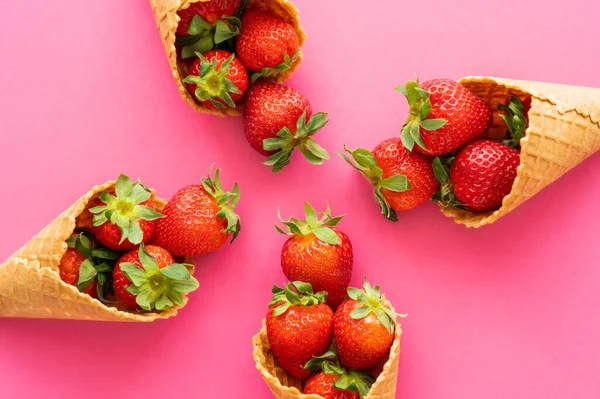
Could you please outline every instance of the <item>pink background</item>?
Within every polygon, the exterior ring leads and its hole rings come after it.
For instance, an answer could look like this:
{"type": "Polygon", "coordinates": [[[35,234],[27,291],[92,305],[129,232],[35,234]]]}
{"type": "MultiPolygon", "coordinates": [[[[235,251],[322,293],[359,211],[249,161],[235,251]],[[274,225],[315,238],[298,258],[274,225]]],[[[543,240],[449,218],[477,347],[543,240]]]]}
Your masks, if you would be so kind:
{"type": "MultiPolygon", "coordinates": [[[[399,311],[410,313],[405,320],[397,397],[408,399],[600,398],[599,245],[600,156],[594,156],[495,225],[471,231],[443,217],[432,203],[402,215],[396,225],[381,218],[367,182],[336,156],[323,167],[311,167],[297,159],[282,174],[274,175],[260,163],[264,160],[245,143],[240,118],[221,118],[196,113],[181,100],[171,77],[150,9],[145,0],[37,1],[0,1],[0,55],[0,176],[2,181],[0,259],[7,257],[89,188],[125,172],[153,187],[167,199],[181,186],[198,182],[214,161],[222,170],[226,186],[238,180],[243,194],[239,206],[244,228],[238,242],[197,260],[197,276],[202,285],[177,319],[145,325],[39,320],[0,320],[0,398],[267,398],[271,396],[251,361],[251,340],[265,314],[272,284],[284,282],[277,258],[284,240],[272,227],[279,206],[284,216],[300,215],[304,199],[323,209],[327,199],[335,212],[348,214],[340,226],[352,238],[356,257],[353,283],[358,284],[365,272],[373,283],[379,283],[399,311]]],[[[305,62],[289,83],[307,94],[315,110],[329,111],[331,123],[316,137],[332,154],[345,144],[372,148],[383,139],[396,135],[407,111],[404,99],[392,89],[416,73],[423,79],[474,74],[503,76],[600,87],[598,4],[591,0],[507,2],[503,0],[408,1],[296,0],[309,37],[304,47],[305,62]]]]}

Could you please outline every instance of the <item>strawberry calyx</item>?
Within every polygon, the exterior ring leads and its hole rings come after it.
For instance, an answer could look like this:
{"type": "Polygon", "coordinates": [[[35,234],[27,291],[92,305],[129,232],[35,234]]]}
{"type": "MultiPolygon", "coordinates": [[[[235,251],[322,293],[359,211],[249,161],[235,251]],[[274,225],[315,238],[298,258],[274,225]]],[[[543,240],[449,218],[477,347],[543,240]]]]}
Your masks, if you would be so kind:
{"type": "Polygon", "coordinates": [[[525,110],[525,107],[522,101],[515,95],[510,94],[508,105],[498,104],[498,109],[505,112],[500,116],[506,124],[508,128],[509,138],[503,141],[503,143],[516,150],[520,150],[520,140],[523,138],[528,127],[528,120],[524,114],[525,110]]]}
{"type": "Polygon", "coordinates": [[[337,245],[341,244],[341,240],[331,227],[335,227],[345,215],[331,217],[331,211],[328,203],[326,211],[321,213],[322,218],[319,218],[317,213],[310,203],[305,202],[305,220],[297,219],[292,217],[285,221],[278,215],[281,222],[288,229],[286,231],[275,223],[277,231],[285,235],[305,235],[313,234],[321,241],[333,245],[337,245]]]}
{"type": "Polygon", "coordinates": [[[328,123],[327,113],[321,112],[315,114],[307,121],[307,113],[306,108],[297,121],[295,134],[293,134],[287,126],[283,127],[277,134],[277,138],[268,138],[263,141],[263,148],[267,151],[276,151],[274,154],[268,157],[264,164],[271,167],[274,173],[278,172],[290,163],[294,151],[297,147],[309,163],[316,165],[322,165],[324,161],[330,159],[327,151],[312,138],[314,134],[328,123]]]}
{"type": "Polygon", "coordinates": [[[433,171],[436,178],[440,183],[440,189],[432,197],[430,201],[437,202],[439,206],[443,208],[452,207],[467,210],[464,204],[461,203],[456,197],[454,191],[454,187],[451,181],[449,172],[450,166],[455,157],[453,152],[452,153],[442,157],[435,157],[432,162],[433,171]]]}
{"type": "Polygon", "coordinates": [[[107,191],[100,193],[99,198],[104,205],[94,207],[89,210],[93,215],[93,226],[99,226],[107,222],[117,225],[121,231],[121,243],[127,239],[133,244],[138,244],[142,242],[143,238],[143,231],[139,223],[138,219],[150,221],[164,217],[161,213],[150,207],[141,205],[151,197],[151,191],[139,181],[133,183],[128,176],[121,174],[118,178],[115,184],[115,196],[107,191]]]}
{"type": "Polygon", "coordinates": [[[203,179],[201,183],[205,191],[210,195],[215,198],[220,209],[216,216],[227,220],[227,227],[221,231],[225,234],[232,234],[231,244],[236,239],[241,229],[241,223],[239,215],[234,210],[239,200],[240,194],[239,185],[235,183],[231,192],[226,192],[224,191],[220,181],[220,169],[216,169],[214,176],[211,178],[212,166],[207,177],[203,179]]]}
{"type": "Polygon", "coordinates": [[[329,122],[326,112],[319,112],[310,117],[308,124],[306,121],[306,108],[296,123],[296,132],[294,135],[286,125],[278,132],[276,138],[263,139],[263,148],[267,151],[277,151],[267,159],[264,164],[273,167],[273,173],[277,173],[290,163],[294,150],[298,148],[306,160],[313,165],[322,165],[325,160],[329,160],[329,155],[325,149],[318,144],[312,137],[313,135],[329,122]]]}
{"type": "Polygon", "coordinates": [[[365,276],[364,281],[363,289],[351,287],[347,289],[348,296],[359,303],[365,305],[355,309],[349,314],[352,319],[362,319],[373,312],[385,328],[391,333],[392,333],[397,322],[397,317],[407,317],[403,314],[397,314],[383,304],[379,286],[372,287],[365,276]]]}
{"type": "Polygon", "coordinates": [[[444,119],[428,119],[432,106],[429,92],[421,88],[418,79],[407,82],[405,86],[398,86],[394,88],[407,98],[409,106],[409,115],[401,130],[401,139],[404,146],[411,152],[414,147],[415,143],[425,150],[427,150],[426,146],[422,139],[420,132],[420,128],[429,131],[437,130],[444,126],[448,121],[444,119]]]}
{"type": "Polygon", "coordinates": [[[203,19],[200,15],[195,15],[192,19],[188,31],[188,36],[177,36],[176,41],[183,45],[181,52],[181,57],[185,59],[194,57],[198,53],[204,53],[224,45],[231,39],[239,35],[241,28],[241,22],[239,18],[234,16],[225,16],[212,24],[203,19]]]}
{"type": "Polygon", "coordinates": [[[158,268],[156,261],[153,256],[146,251],[143,244],[141,244],[138,251],[139,260],[143,267],[142,269],[135,264],[128,262],[122,263],[120,266],[122,272],[132,283],[126,290],[136,297],[136,302],[143,310],[150,311],[154,309],[160,311],[168,309],[175,305],[181,306],[183,302],[183,298],[182,294],[191,292],[195,290],[199,287],[199,283],[190,273],[188,268],[190,265],[175,263],[163,268],[158,268]]]}
{"type": "Polygon", "coordinates": [[[97,283],[96,288],[98,299],[105,303],[113,303],[106,299],[106,295],[111,289],[112,272],[114,267],[115,261],[119,258],[119,254],[105,248],[98,247],[92,235],[84,232],[80,232],[71,236],[66,242],[69,248],[75,249],[77,252],[86,258],[80,265],[79,276],[76,286],[80,292],[84,292],[96,279],[97,283]]]}
{"type": "Polygon", "coordinates": [[[280,64],[273,68],[267,67],[263,67],[261,71],[256,73],[252,74],[251,78],[251,82],[254,82],[261,77],[270,77],[276,74],[284,71],[290,69],[292,65],[296,62],[300,55],[300,51],[299,49],[292,55],[291,59],[287,52],[285,52],[284,57],[284,61],[280,64]]]}
{"type": "Polygon", "coordinates": [[[354,150],[349,150],[344,144],[344,150],[354,158],[350,159],[345,153],[338,153],[346,162],[359,171],[370,180],[374,187],[374,195],[380,206],[383,216],[394,222],[398,221],[396,212],[391,208],[389,203],[383,194],[381,189],[385,189],[394,192],[403,192],[409,190],[411,186],[406,176],[402,175],[394,175],[384,179],[382,170],[373,154],[368,150],[361,148],[354,150]]]}
{"type": "Polygon", "coordinates": [[[336,374],[338,377],[333,386],[337,389],[346,390],[353,392],[358,392],[361,398],[367,395],[371,387],[375,380],[371,375],[364,372],[349,369],[341,365],[334,350],[329,350],[322,355],[314,357],[303,366],[304,369],[321,370],[327,374],[336,374]]]}
{"type": "Polygon", "coordinates": [[[276,317],[286,312],[291,305],[310,306],[325,303],[327,298],[327,292],[323,291],[317,293],[313,293],[312,285],[309,283],[298,281],[286,283],[285,288],[281,288],[276,285],[273,286],[272,290],[273,296],[271,301],[269,304],[269,308],[273,308],[273,315],[276,317]]]}
{"type": "Polygon", "coordinates": [[[232,99],[230,93],[241,94],[239,89],[228,77],[230,69],[230,65],[235,56],[233,53],[217,70],[217,56],[210,62],[199,52],[195,53],[200,59],[199,76],[193,75],[188,75],[184,80],[185,83],[193,84],[197,86],[194,95],[200,101],[208,101],[216,107],[221,109],[225,108],[223,102],[233,109],[236,106],[232,99]],[[217,101],[218,99],[224,102],[217,101]]]}

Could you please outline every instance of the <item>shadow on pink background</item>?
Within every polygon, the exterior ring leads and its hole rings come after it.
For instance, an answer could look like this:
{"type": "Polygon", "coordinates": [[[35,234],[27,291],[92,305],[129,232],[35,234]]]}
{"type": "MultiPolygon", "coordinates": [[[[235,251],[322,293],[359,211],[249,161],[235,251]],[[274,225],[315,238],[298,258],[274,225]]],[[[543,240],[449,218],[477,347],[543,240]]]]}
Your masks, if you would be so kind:
{"type": "MultiPolygon", "coordinates": [[[[273,283],[283,283],[278,256],[284,240],[273,228],[278,206],[284,216],[301,214],[304,199],[323,209],[327,199],[335,212],[348,214],[340,226],[351,237],[355,250],[354,284],[359,284],[365,273],[373,283],[380,283],[398,311],[410,313],[405,320],[397,398],[412,399],[518,398],[537,399],[560,398],[594,399],[600,397],[599,237],[600,156],[594,156],[495,225],[471,231],[442,216],[433,203],[400,215],[401,222],[393,224],[381,218],[367,182],[335,155],[324,167],[311,167],[299,159],[277,176],[260,164],[264,160],[245,143],[240,118],[221,118],[196,113],[181,99],[171,77],[149,6],[145,0],[39,1],[1,2],[0,51],[0,176],[2,180],[0,259],[7,257],[92,186],[125,172],[153,187],[167,199],[181,186],[198,182],[213,162],[223,169],[224,183],[240,182],[243,229],[237,243],[197,260],[201,288],[177,318],[149,325],[136,325],[65,321],[0,319],[0,398],[271,398],[251,359],[251,337],[260,327],[273,283]]],[[[343,146],[372,148],[383,139],[397,134],[407,111],[405,100],[392,88],[418,73],[421,78],[491,75],[600,87],[598,5],[592,1],[531,1],[516,3],[494,0],[407,2],[324,1],[296,0],[309,37],[304,48],[305,62],[289,83],[309,95],[314,111],[329,111],[331,123],[316,137],[332,154],[343,146]]]]}

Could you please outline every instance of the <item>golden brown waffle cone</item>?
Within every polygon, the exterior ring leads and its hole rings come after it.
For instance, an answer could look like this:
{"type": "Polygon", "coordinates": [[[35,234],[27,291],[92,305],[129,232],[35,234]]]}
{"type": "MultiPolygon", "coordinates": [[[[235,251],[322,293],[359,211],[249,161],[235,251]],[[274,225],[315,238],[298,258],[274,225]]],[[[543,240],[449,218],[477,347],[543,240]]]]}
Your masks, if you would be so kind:
{"type": "Polygon", "coordinates": [[[493,212],[480,214],[469,213],[455,208],[442,209],[443,214],[454,218],[455,222],[476,228],[494,222],[511,211],[591,155],[600,149],[600,89],[561,85],[529,81],[520,81],[488,77],[467,77],[460,80],[460,83],[486,102],[493,111],[493,123],[487,135],[492,138],[502,137],[507,127],[499,116],[498,103],[506,104],[510,94],[515,94],[522,99],[531,98],[531,108],[528,114],[529,126],[521,143],[520,165],[510,193],[503,200],[501,208],[493,212]]]}
{"type": "MultiPolygon", "coordinates": [[[[178,59],[175,46],[176,32],[180,19],[176,12],[188,8],[192,3],[211,0],[150,0],[151,5],[174,79],[184,100],[197,111],[225,116],[226,115],[241,115],[241,107],[218,109],[207,108],[200,105],[192,96],[187,89],[183,80],[187,75],[187,67],[184,62],[178,59]]],[[[249,4],[268,10],[284,19],[292,24],[298,35],[300,47],[304,42],[306,35],[300,24],[297,8],[290,2],[286,0],[250,0],[249,4]]],[[[273,77],[273,80],[281,83],[288,79],[301,63],[302,57],[300,52],[298,59],[293,64],[290,69],[282,72],[273,77]]]]}
{"type": "MultiPolygon", "coordinates": [[[[61,281],[58,271],[58,265],[67,248],[66,240],[70,237],[76,227],[91,227],[91,214],[86,208],[87,204],[101,192],[114,186],[114,181],[110,181],[102,185],[96,186],[78,200],[34,237],[0,266],[0,317],[14,317],[116,321],[149,322],[159,319],[164,319],[177,315],[178,306],[160,313],[132,313],[107,306],[88,295],[80,293],[77,288],[61,281]]],[[[158,210],[162,210],[166,202],[153,194],[150,200],[158,210]]],[[[191,264],[193,260],[186,258],[185,262],[191,264]]],[[[182,307],[188,302],[185,295],[182,307]]]]}
{"type": "MultiPolygon", "coordinates": [[[[271,391],[277,399],[322,399],[321,396],[312,394],[308,395],[302,394],[302,390],[303,386],[302,382],[290,376],[281,368],[270,347],[266,331],[264,319],[261,331],[252,338],[253,346],[253,357],[255,361],[255,366],[262,376],[271,391]]],[[[395,336],[388,359],[385,363],[382,372],[377,379],[364,399],[395,399],[400,349],[400,341],[402,332],[400,323],[396,325],[395,332],[395,336]]]]}

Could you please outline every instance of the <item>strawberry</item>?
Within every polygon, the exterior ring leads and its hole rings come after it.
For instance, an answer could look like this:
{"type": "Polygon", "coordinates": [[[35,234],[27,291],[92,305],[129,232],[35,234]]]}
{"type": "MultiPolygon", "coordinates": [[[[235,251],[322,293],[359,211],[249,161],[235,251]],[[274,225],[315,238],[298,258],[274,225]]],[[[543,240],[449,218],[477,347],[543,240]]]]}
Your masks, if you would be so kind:
{"type": "Polygon", "coordinates": [[[310,283],[315,291],[324,291],[328,292],[327,303],[333,310],[345,299],[346,291],[352,275],[353,259],[352,245],[347,235],[335,227],[344,216],[331,217],[329,206],[321,219],[319,219],[314,209],[309,203],[305,203],[306,220],[291,218],[287,221],[282,221],[288,232],[276,225],[277,230],[282,234],[291,235],[283,246],[281,254],[281,263],[284,274],[291,281],[304,281],[310,283]]]}
{"type": "Polygon", "coordinates": [[[372,287],[365,278],[363,290],[349,287],[348,294],[350,298],[341,304],[334,314],[334,321],[333,332],[339,358],[342,365],[354,369],[367,369],[373,366],[382,358],[388,354],[394,339],[394,330],[396,323],[396,314],[383,303],[379,286],[372,287]]]}
{"type": "Polygon", "coordinates": [[[367,373],[351,370],[341,366],[335,353],[331,350],[320,356],[315,357],[306,364],[305,368],[317,370],[317,372],[307,380],[304,386],[303,394],[315,394],[327,399],[357,399],[362,398],[367,395],[374,381],[373,377],[367,373]]]}
{"type": "Polygon", "coordinates": [[[178,15],[180,19],[176,32],[177,38],[177,43],[183,45],[181,55],[183,59],[193,57],[196,52],[204,53],[211,50],[215,47],[222,47],[226,45],[229,40],[237,36],[240,32],[241,22],[235,15],[239,14],[243,10],[240,8],[241,0],[212,0],[208,1],[202,1],[193,3],[186,9],[178,11],[178,15]]]}
{"type": "Polygon", "coordinates": [[[404,86],[399,86],[395,88],[408,99],[410,114],[403,126],[401,136],[403,145],[411,152],[416,142],[418,151],[431,155],[440,155],[452,152],[464,144],[475,139],[483,134],[491,124],[492,114],[490,109],[485,102],[458,83],[448,79],[435,79],[427,81],[420,85],[418,81],[410,81],[404,86]]]}
{"type": "Polygon", "coordinates": [[[155,220],[162,217],[161,213],[152,208],[152,204],[148,201],[152,193],[149,189],[138,181],[133,184],[128,176],[121,174],[115,184],[115,195],[107,191],[100,193],[99,199],[95,201],[96,205],[89,209],[93,215],[93,225],[92,230],[97,240],[103,245],[113,250],[124,251],[132,249],[142,242],[146,243],[151,239],[155,228],[155,220]]]}
{"type": "Polygon", "coordinates": [[[234,108],[237,102],[242,98],[248,86],[248,76],[247,71],[235,55],[223,50],[215,50],[203,54],[197,53],[198,58],[195,60],[190,69],[190,73],[184,80],[187,85],[188,89],[203,106],[215,109],[221,109],[227,106],[234,108]]]}
{"type": "Polygon", "coordinates": [[[265,156],[269,156],[264,165],[273,166],[273,172],[277,172],[290,163],[294,149],[298,148],[304,156],[310,163],[319,165],[329,158],[327,151],[315,142],[312,136],[328,122],[326,113],[321,112],[313,115],[309,101],[305,96],[293,88],[280,84],[264,80],[260,80],[249,88],[243,113],[244,130],[247,139],[252,148],[265,156]]]}
{"type": "Polygon", "coordinates": [[[365,149],[359,149],[352,151],[345,148],[348,153],[352,156],[353,160],[344,154],[339,154],[352,166],[364,174],[372,183],[374,187],[374,193],[384,216],[390,220],[397,221],[397,216],[395,211],[411,209],[429,200],[439,187],[439,183],[436,179],[431,162],[431,158],[416,152],[409,152],[401,143],[400,138],[391,138],[382,142],[371,152],[365,149]]]}
{"type": "Polygon", "coordinates": [[[266,331],[271,348],[282,368],[295,378],[305,380],[312,372],[303,367],[310,359],[324,353],[330,345],[332,338],[332,325],[333,313],[330,307],[324,303],[326,299],[327,293],[321,292],[314,294],[310,284],[296,281],[286,285],[284,289],[274,286],[272,291],[273,295],[266,318],[266,331]]]}
{"type": "Polygon", "coordinates": [[[68,247],[58,266],[60,276],[63,281],[78,288],[82,292],[107,303],[106,296],[111,283],[107,284],[114,266],[114,261],[118,258],[117,254],[107,249],[98,247],[95,242],[83,233],[74,233],[67,241],[68,247]]]}
{"type": "Polygon", "coordinates": [[[234,211],[240,195],[238,184],[234,184],[232,192],[224,192],[220,182],[220,170],[217,169],[213,178],[209,175],[198,185],[189,185],[179,190],[167,204],[163,211],[165,218],[158,221],[153,243],[164,248],[174,255],[183,256],[195,256],[213,251],[221,247],[231,235],[233,242],[239,233],[241,227],[239,217],[234,211]]]}
{"type": "Polygon", "coordinates": [[[269,76],[290,68],[299,56],[299,38],[292,24],[269,12],[259,8],[249,8],[243,14],[241,20],[242,27],[236,42],[236,53],[242,62],[248,69],[258,73],[253,75],[253,81],[262,76],[269,76]]]}
{"type": "Polygon", "coordinates": [[[441,183],[441,189],[433,198],[443,207],[452,206],[469,211],[484,212],[495,210],[501,206],[503,198],[510,193],[520,162],[520,141],[524,136],[529,123],[524,115],[525,106],[518,97],[511,95],[509,105],[499,104],[498,108],[506,113],[500,116],[507,125],[508,130],[507,134],[508,138],[502,143],[485,139],[477,140],[468,144],[459,150],[455,156],[452,154],[445,157],[436,157],[433,162],[433,166],[436,176],[441,183]]]}
{"type": "Polygon", "coordinates": [[[152,245],[145,246],[141,244],[139,248],[123,255],[116,263],[113,274],[115,292],[117,299],[127,306],[132,309],[142,309],[147,311],[156,310],[160,311],[168,309],[175,305],[182,305],[183,301],[182,294],[191,292],[197,289],[199,285],[198,281],[190,274],[187,265],[176,263],[170,253],[162,248],[152,245]]]}

